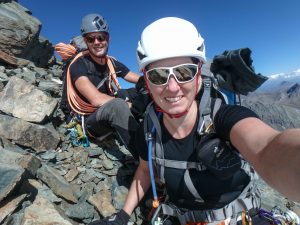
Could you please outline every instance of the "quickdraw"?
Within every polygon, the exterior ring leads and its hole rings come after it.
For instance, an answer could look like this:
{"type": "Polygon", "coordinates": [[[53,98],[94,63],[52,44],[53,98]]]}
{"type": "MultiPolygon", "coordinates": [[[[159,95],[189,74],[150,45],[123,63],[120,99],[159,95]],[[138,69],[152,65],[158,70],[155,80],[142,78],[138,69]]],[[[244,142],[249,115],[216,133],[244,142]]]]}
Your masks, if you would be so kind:
{"type": "Polygon", "coordinates": [[[243,211],[241,215],[241,217],[242,225],[252,225],[252,220],[249,214],[247,213],[249,212],[243,211]]]}
{"type": "Polygon", "coordinates": [[[285,212],[278,208],[279,207],[274,207],[271,211],[267,211],[263,209],[260,209],[259,212],[259,216],[267,220],[272,224],[281,225],[296,225],[300,224],[300,220],[296,213],[292,212],[294,211],[289,210],[285,212]]]}
{"type": "Polygon", "coordinates": [[[66,125],[64,126],[70,133],[70,138],[72,146],[79,147],[82,143],[83,147],[89,147],[90,145],[89,139],[88,138],[85,132],[84,125],[84,116],[82,116],[76,115],[78,116],[74,116],[70,122],[66,125]],[[80,122],[81,120],[81,124],[80,122]]]}

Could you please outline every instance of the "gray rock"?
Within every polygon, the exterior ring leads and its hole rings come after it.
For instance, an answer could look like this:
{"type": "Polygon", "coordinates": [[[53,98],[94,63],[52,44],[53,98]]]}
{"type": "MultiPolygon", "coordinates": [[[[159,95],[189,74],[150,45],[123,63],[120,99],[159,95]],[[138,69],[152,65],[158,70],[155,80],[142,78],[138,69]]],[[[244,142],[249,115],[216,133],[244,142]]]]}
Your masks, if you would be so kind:
{"type": "Polygon", "coordinates": [[[1,201],[0,212],[0,223],[9,215],[17,208],[24,199],[26,197],[26,193],[15,198],[10,198],[10,199],[6,201],[6,204],[2,202],[1,201]]]}
{"type": "Polygon", "coordinates": [[[98,156],[103,154],[103,149],[102,149],[98,147],[92,149],[88,149],[88,153],[89,157],[93,157],[98,156]]]}
{"type": "Polygon", "coordinates": [[[53,96],[57,96],[59,95],[61,91],[61,87],[59,86],[62,86],[57,83],[57,82],[49,80],[41,80],[38,85],[38,88],[43,91],[46,92],[50,93],[53,96]]]}
{"type": "MultiPolygon", "coordinates": [[[[16,2],[14,1],[9,1],[4,4],[0,4],[0,26],[1,30],[0,39],[0,50],[5,53],[9,56],[13,58],[14,57],[25,59],[32,61],[37,65],[44,67],[53,61],[53,52],[54,50],[51,43],[47,40],[39,36],[42,24],[38,19],[29,14],[27,10],[16,2]]],[[[7,62],[17,65],[20,64],[16,58],[14,63],[13,59],[7,62]]],[[[7,58],[7,56],[2,58],[7,58]]]]}
{"type": "Polygon", "coordinates": [[[0,202],[10,193],[14,190],[14,189],[20,182],[24,173],[24,169],[18,166],[0,163],[0,202]]]}
{"type": "Polygon", "coordinates": [[[50,188],[38,181],[33,179],[28,179],[27,182],[22,183],[24,184],[21,188],[27,193],[31,193],[35,191],[37,191],[39,195],[43,196],[46,199],[53,203],[58,203],[62,202],[62,199],[57,197],[50,188]],[[35,190],[32,190],[33,189],[35,190]]]}
{"type": "Polygon", "coordinates": [[[18,166],[17,162],[21,159],[24,155],[20,153],[8,150],[1,148],[0,149],[1,152],[0,163],[4,164],[8,164],[18,166]]]}
{"type": "Polygon", "coordinates": [[[34,177],[35,177],[38,169],[41,165],[41,160],[32,154],[27,154],[29,155],[25,155],[20,159],[18,161],[18,165],[23,168],[27,171],[34,177]]]}
{"type": "Polygon", "coordinates": [[[35,85],[36,83],[36,72],[34,72],[25,67],[24,67],[22,72],[16,74],[17,77],[26,81],[27,83],[35,85]]]}
{"type": "Polygon", "coordinates": [[[44,126],[31,123],[27,122],[23,120],[4,115],[0,115],[0,135],[6,138],[14,141],[18,144],[23,146],[30,147],[34,150],[39,152],[44,151],[51,149],[56,149],[57,146],[60,140],[59,135],[56,131],[44,126]]]}
{"type": "Polygon", "coordinates": [[[37,177],[40,179],[50,187],[55,194],[69,201],[73,202],[77,202],[77,198],[74,193],[69,183],[61,176],[57,170],[48,166],[44,165],[37,171],[37,177]]]}
{"type": "Polygon", "coordinates": [[[40,90],[34,86],[19,78],[15,77],[11,77],[0,96],[0,110],[17,118],[23,119],[29,122],[33,122],[40,123],[50,116],[54,111],[58,103],[57,99],[50,97],[40,90]]]}
{"type": "Polygon", "coordinates": [[[112,184],[112,201],[113,205],[117,210],[121,210],[123,208],[128,192],[128,188],[127,188],[124,186],[119,186],[116,181],[115,179],[112,184]]]}
{"type": "Polygon", "coordinates": [[[91,205],[85,202],[80,202],[76,204],[69,207],[66,211],[66,215],[71,218],[76,219],[82,219],[80,220],[87,219],[92,219],[94,215],[94,207],[91,205]]]}
{"type": "Polygon", "coordinates": [[[40,154],[38,155],[43,159],[49,161],[55,159],[57,155],[57,152],[54,150],[49,150],[40,154]]]}
{"type": "Polygon", "coordinates": [[[110,160],[105,159],[105,160],[102,161],[102,163],[103,167],[107,170],[110,170],[114,168],[114,165],[112,161],[110,160]]]}
{"type": "Polygon", "coordinates": [[[0,73],[0,82],[4,82],[6,84],[8,82],[9,78],[6,74],[7,73],[1,72],[0,73]]]}
{"type": "Polygon", "coordinates": [[[0,146],[5,149],[8,150],[24,154],[27,151],[23,151],[25,150],[15,144],[11,143],[8,139],[4,137],[0,137],[0,146]]]}
{"type": "Polygon", "coordinates": [[[51,202],[44,198],[40,195],[37,195],[32,205],[28,206],[25,210],[24,212],[24,216],[22,225],[49,224],[71,225],[72,225],[72,223],[62,216],[51,202]]]}
{"type": "Polygon", "coordinates": [[[77,176],[78,176],[79,172],[76,168],[71,169],[65,176],[65,179],[69,182],[73,181],[77,176]]]}
{"type": "Polygon", "coordinates": [[[88,201],[97,208],[98,212],[104,217],[109,216],[116,212],[116,210],[113,206],[112,203],[111,194],[109,190],[103,190],[90,197],[88,201]]]}

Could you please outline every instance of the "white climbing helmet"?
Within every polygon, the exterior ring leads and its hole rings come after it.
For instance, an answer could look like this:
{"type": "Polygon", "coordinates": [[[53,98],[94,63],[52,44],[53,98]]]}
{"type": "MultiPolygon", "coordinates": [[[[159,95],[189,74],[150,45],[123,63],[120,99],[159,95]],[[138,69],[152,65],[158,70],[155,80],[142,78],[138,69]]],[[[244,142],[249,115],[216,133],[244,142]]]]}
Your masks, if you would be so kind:
{"type": "Polygon", "coordinates": [[[172,17],[168,17],[157,20],[145,28],[141,35],[141,39],[138,43],[137,52],[137,59],[140,71],[141,71],[150,63],[161,59],[185,56],[193,57],[205,62],[205,49],[204,40],[198,32],[195,26],[190,22],[180,18],[172,17]]]}

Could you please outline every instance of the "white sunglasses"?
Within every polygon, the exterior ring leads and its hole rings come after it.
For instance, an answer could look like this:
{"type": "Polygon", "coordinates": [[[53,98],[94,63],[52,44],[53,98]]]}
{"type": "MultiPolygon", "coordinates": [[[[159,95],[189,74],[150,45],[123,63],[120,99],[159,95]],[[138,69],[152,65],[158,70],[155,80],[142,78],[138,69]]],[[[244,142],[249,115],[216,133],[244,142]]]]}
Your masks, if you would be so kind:
{"type": "Polygon", "coordinates": [[[170,75],[174,75],[175,80],[180,84],[186,83],[191,81],[195,78],[199,71],[199,67],[201,67],[201,65],[193,64],[182,64],[171,67],[160,67],[151,69],[145,72],[147,80],[154,85],[160,86],[165,85],[169,82],[170,75]]]}

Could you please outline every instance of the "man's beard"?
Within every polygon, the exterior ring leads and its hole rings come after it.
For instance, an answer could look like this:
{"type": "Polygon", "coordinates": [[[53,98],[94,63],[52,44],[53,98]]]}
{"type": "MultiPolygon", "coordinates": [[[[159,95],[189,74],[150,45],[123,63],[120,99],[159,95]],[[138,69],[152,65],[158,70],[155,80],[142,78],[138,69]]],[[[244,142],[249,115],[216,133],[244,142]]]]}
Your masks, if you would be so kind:
{"type": "Polygon", "coordinates": [[[89,53],[96,58],[102,58],[106,57],[106,56],[108,52],[108,45],[105,50],[105,52],[100,55],[94,54],[95,53],[91,50],[89,50],[89,53]]]}

